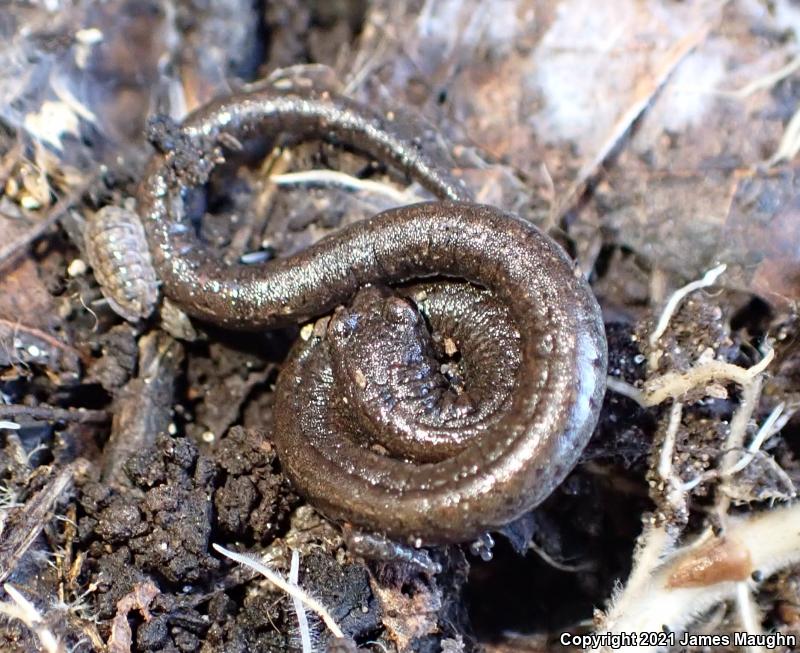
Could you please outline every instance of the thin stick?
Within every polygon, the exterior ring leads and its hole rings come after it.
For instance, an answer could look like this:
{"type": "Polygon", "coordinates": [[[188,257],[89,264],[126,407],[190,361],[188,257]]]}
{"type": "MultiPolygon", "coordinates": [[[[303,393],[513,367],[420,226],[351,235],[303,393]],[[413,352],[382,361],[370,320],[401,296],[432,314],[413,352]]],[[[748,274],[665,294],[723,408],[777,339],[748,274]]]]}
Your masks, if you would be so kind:
{"type": "MultiPolygon", "coordinates": [[[[59,421],[79,423],[106,423],[112,418],[105,410],[90,410],[82,408],[74,409],[66,409],[47,406],[4,405],[0,404],[0,418],[11,418],[15,420],[22,418],[27,418],[40,421],[59,421]]],[[[14,425],[19,429],[19,424],[12,422],[5,422],[14,425]]]]}
{"type": "Polygon", "coordinates": [[[13,572],[21,558],[25,555],[31,545],[41,532],[45,525],[52,517],[53,508],[62,495],[67,490],[76,474],[85,473],[87,464],[85,460],[79,459],[54,474],[47,484],[32,497],[18,510],[12,527],[7,526],[0,536],[0,582],[4,581],[13,572]]]}

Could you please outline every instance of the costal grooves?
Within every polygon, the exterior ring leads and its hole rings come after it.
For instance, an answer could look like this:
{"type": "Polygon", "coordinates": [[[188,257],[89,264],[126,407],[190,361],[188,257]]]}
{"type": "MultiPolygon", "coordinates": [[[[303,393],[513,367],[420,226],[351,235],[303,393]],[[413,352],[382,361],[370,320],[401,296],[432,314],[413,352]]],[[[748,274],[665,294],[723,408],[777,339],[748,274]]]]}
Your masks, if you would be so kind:
{"type": "Polygon", "coordinates": [[[606,343],[600,311],[588,285],[558,245],[534,227],[497,208],[474,204],[467,189],[450,174],[447,155],[434,134],[415,124],[379,114],[328,91],[271,91],[237,95],[211,104],[188,117],[181,129],[195,143],[245,142],[256,135],[283,133],[295,139],[322,138],[355,148],[403,171],[443,200],[395,208],[341,230],[295,256],[258,265],[224,265],[199,240],[183,209],[186,187],[175,180],[169,155],[155,155],[139,190],[139,209],[165,294],[193,316],[233,328],[258,329],[334,314],[318,321],[310,335],[298,342],[278,378],[274,437],[283,468],[298,489],[327,516],[418,544],[462,541],[509,522],[547,497],[573,467],[594,429],[605,385],[606,343]]]}

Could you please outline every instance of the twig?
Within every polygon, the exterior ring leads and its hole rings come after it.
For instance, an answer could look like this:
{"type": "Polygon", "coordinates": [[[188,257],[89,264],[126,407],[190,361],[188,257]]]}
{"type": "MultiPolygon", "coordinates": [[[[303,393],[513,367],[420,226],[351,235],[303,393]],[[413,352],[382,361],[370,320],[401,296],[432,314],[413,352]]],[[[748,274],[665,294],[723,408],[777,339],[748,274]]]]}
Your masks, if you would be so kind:
{"type": "Polygon", "coordinates": [[[62,643],[54,636],[33,604],[27,599],[15,588],[11,584],[5,583],[4,589],[12,601],[0,603],[0,613],[20,621],[26,625],[38,638],[44,651],[48,653],[64,653],[65,649],[62,643]]]}
{"type": "Polygon", "coordinates": [[[139,339],[138,375],[129,381],[116,394],[113,405],[113,418],[109,437],[103,449],[101,479],[108,484],[125,486],[129,481],[123,471],[124,463],[137,451],[145,450],[153,444],[158,433],[166,431],[172,419],[173,401],[175,393],[175,382],[184,357],[183,346],[164,332],[155,329],[139,339]]]}
{"type": "Polygon", "coordinates": [[[309,596],[306,592],[296,585],[288,582],[277,573],[259,561],[247,555],[230,551],[215,543],[211,545],[215,550],[238,563],[249,567],[259,572],[275,585],[290,596],[299,600],[319,616],[334,636],[338,638],[344,638],[344,634],[334,620],[326,608],[317,600],[309,596]]]}
{"type": "MultiPolygon", "coordinates": [[[[78,423],[104,423],[110,421],[111,417],[105,410],[91,410],[83,408],[73,409],[68,409],[46,406],[4,405],[0,403],[0,418],[11,418],[17,420],[26,418],[41,421],[58,421],[78,423]]],[[[19,424],[12,422],[8,422],[18,428],[19,424]]]]}
{"type": "Polygon", "coordinates": [[[313,184],[325,186],[337,186],[356,191],[362,191],[382,195],[400,204],[405,204],[420,201],[419,197],[410,192],[399,190],[387,184],[370,180],[361,179],[339,171],[320,169],[306,171],[271,175],[270,180],[279,185],[290,185],[313,184]]]}
{"type": "Polygon", "coordinates": [[[797,56],[788,63],[779,69],[754,80],[748,84],[736,90],[722,93],[722,94],[740,99],[744,99],[761,90],[765,90],[771,88],[778,83],[795,72],[800,69],[800,56],[797,56]]]}

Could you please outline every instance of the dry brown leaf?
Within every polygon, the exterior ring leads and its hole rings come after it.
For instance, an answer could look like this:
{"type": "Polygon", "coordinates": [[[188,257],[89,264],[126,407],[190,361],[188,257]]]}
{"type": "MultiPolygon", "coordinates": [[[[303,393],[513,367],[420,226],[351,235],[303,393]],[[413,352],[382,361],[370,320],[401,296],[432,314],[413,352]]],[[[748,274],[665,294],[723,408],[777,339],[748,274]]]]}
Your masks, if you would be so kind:
{"type": "Polygon", "coordinates": [[[128,613],[134,609],[140,612],[145,621],[149,621],[151,617],[148,609],[152,601],[161,592],[151,580],[135,585],[132,591],[117,602],[117,613],[113,620],[111,627],[111,634],[108,641],[108,653],[131,653],[132,633],[128,620],[128,613]]]}

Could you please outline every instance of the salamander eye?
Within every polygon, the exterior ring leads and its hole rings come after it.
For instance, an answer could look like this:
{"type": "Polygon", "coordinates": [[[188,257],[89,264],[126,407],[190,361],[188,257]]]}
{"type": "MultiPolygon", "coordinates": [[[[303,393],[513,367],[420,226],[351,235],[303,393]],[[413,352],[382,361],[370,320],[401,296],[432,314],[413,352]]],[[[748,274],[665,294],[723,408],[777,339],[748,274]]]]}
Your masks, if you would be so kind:
{"type": "Polygon", "coordinates": [[[359,314],[350,312],[344,309],[339,309],[332,318],[329,329],[331,329],[334,335],[341,337],[345,337],[354,334],[358,328],[359,324],[359,314]]]}
{"type": "Polygon", "coordinates": [[[418,313],[408,301],[398,297],[390,297],[385,300],[382,316],[385,320],[391,324],[400,325],[415,325],[419,323],[420,317],[418,313]]]}

